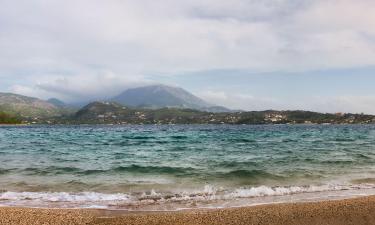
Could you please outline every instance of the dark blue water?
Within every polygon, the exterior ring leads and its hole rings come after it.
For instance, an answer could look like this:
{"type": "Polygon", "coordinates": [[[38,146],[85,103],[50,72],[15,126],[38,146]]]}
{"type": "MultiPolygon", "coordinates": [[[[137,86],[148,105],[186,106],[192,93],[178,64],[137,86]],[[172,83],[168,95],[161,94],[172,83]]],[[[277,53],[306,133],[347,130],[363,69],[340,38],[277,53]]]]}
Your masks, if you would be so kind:
{"type": "Polygon", "coordinates": [[[194,197],[217,196],[246,197],[285,194],[336,189],[350,189],[355,185],[370,185],[375,183],[375,125],[270,125],[265,126],[189,125],[149,125],[147,126],[43,126],[21,127],[0,127],[0,191],[0,203],[34,198],[40,201],[50,201],[52,192],[55,201],[69,201],[90,199],[94,201],[107,200],[146,199],[153,195],[155,199],[167,199],[187,196],[194,197]]]}

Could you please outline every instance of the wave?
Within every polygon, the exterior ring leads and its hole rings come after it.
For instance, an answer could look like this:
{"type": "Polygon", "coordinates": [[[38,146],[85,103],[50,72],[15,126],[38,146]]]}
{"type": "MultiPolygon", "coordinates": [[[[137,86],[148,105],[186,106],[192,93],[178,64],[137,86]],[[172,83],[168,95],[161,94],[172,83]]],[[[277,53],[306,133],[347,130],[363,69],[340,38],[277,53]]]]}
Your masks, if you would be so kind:
{"type": "Polygon", "coordinates": [[[243,170],[239,169],[241,170],[235,170],[224,173],[222,173],[218,174],[218,177],[225,178],[235,178],[252,180],[263,179],[280,179],[284,178],[284,177],[274,174],[268,172],[263,170],[243,170]]]}
{"type": "Polygon", "coordinates": [[[155,139],[155,137],[151,136],[131,136],[126,138],[128,138],[128,139],[143,140],[155,139]]]}
{"type": "Polygon", "coordinates": [[[22,169],[21,172],[23,172],[29,175],[54,175],[72,173],[78,173],[82,172],[82,170],[78,168],[72,167],[63,167],[51,166],[49,167],[43,168],[31,167],[22,169]]]}
{"type": "Polygon", "coordinates": [[[131,172],[135,173],[152,174],[172,174],[176,175],[181,174],[189,174],[194,173],[196,169],[189,167],[179,167],[159,166],[144,166],[134,165],[134,164],[130,166],[121,166],[114,168],[112,168],[113,171],[118,172],[131,172]]]}
{"type": "Polygon", "coordinates": [[[290,195],[299,193],[303,193],[320,192],[324,191],[347,190],[352,188],[350,187],[342,186],[328,185],[324,185],[320,186],[302,186],[280,187],[270,187],[264,186],[254,187],[247,189],[238,189],[226,196],[229,197],[245,198],[254,197],[275,196],[286,195],[290,195]]]}
{"type": "MultiPolygon", "coordinates": [[[[146,175],[163,175],[179,177],[189,177],[217,179],[235,179],[248,180],[249,182],[258,181],[263,179],[276,180],[284,179],[290,177],[290,173],[286,176],[260,169],[240,169],[238,168],[247,166],[255,167],[258,163],[249,163],[245,162],[241,163],[229,162],[219,164],[220,167],[229,170],[220,172],[203,170],[198,168],[188,167],[158,166],[143,166],[135,164],[127,166],[119,166],[106,169],[85,169],[74,167],[65,167],[51,166],[43,168],[32,167],[21,169],[17,169],[16,172],[20,172],[32,176],[47,176],[62,175],[66,174],[78,176],[84,176],[104,174],[112,175],[113,174],[131,174],[135,175],[139,174],[146,175]]],[[[5,174],[14,170],[9,169],[0,169],[0,174],[5,174]]],[[[329,161],[324,163],[340,163],[340,162],[334,162],[329,161]]]]}
{"type": "MultiPolygon", "coordinates": [[[[24,173],[28,175],[59,175],[63,174],[86,175],[91,175],[107,173],[131,173],[154,174],[160,174],[167,175],[165,174],[176,175],[191,175],[198,174],[198,170],[191,167],[180,167],[158,166],[142,166],[134,164],[129,166],[120,166],[107,169],[83,169],[75,167],[65,167],[51,166],[43,168],[34,167],[30,167],[22,169],[17,169],[17,173],[18,172],[24,173]]],[[[8,173],[14,170],[12,169],[0,169],[0,175],[8,173]]]]}
{"type": "Polygon", "coordinates": [[[171,139],[175,139],[179,140],[184,139],[188,139],[189,137],[188,136],[180,135],[174,135],[169,137],[173,138],[171,139]]]}
{"type": "Polygon", "coordinates": [[[253,139],[241,138],[229,138],[228,140],[232,142],[239,143],[256,143],[257,141],[253,139]]]}
{"type": "MultiPolygon", "coordinates": [[[[193,202],[199,205],[209,202],[228,201],[242,199],[251,199],[270,196],[283,196],[307,193],[315,193],[331,191],[353,191],[358,190],[361,194],[365,193],[363,189],[368,189],[375,190],[375,184],[357,184],[353,185],[347,185],[293,186],[275,187],[261,186],[245,188],[241,188],[232,190],[223,190],[207,184],[202,190],[187,192],[167,193],[157,192],[153,190],[143,193],[114,193],[110,194],[106,193],[90,192],[71,193],[65,192],[14,192],[10,191],[0,192],[0,205],[15,206],[50,207],[71,207],[82,208],[86,207],[95,208],[108,208],[117,209],[115,208],[128,209],[133,208],[139,210],[141,206],[153,206],[158,205],[162,206],[166,204],[176,204],[189,205],[193,202]]],[[[322,196],[328,196],[326,193],[322,196]]]]}
{"type": "Polygon", "coordinates": [[[357,140],[353,138],[352,138],[335,138],[334,141],[339,142],[353,142],[357,140]]]}
{"type": "Polygon", "coordinates": [[[355,157],[361,159],[370,160],[374,159],[370,156],[365,154],[360,153],[356,153],[358,154],[355,154],[355,157]]]}
{"type": "Polygon", "coordinates": [[[338,160],[328,160],[320,161],[321,164],[326,164],[331,165],[329,164],[345,165],[349,165],[354,164],[357,162],[353,160],[346,160],[342,159],[344,160],[336,159],[338,160]]]}
{"type": "Polygon", "coordinates": [[[13,200],[20,201],[24,200],[31,201],[35,200],[47,202],[68,202],[72,203],[87,202],[92,202],[113,201],[128,201],[130,198],[130,196],[126,194],[110,194],[91,192],[72,193],[62,192],[54,192],[50,193],[46,192],[12,192],[8,191],[6,192],[0,193],[0,201],[13,200]]]}
{"type": "Polygon", "coordinates": [[[254,167],[258,167],[259,165],[259,163],[254,161],[244,161],[240,162],[236,161],[224,161],[220,162],[214,161],[212,162],[215,163],[218,168],[230,168],[228,169],[239,168],[250,167],[250,166],[254,167]]]}
{"type": "Polygon", "coordinates": [[[0,168],[0,175],[4,175],[9,173],[13,171],[13,169],[4,169],[0,168]]]}

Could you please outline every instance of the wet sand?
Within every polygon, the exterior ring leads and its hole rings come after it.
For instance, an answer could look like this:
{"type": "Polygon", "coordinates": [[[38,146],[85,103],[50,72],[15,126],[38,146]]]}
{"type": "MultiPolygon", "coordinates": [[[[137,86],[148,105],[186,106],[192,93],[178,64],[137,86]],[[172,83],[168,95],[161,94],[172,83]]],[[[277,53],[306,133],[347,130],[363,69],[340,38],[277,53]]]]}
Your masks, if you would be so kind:
{"type": "Polygon", "coordinates": [[[14,208],[10,208],[6,207],[0,208],[0,224],[26,224],[30,225],[39,224],[62,224],[107,224],[111,225],[115,224],[138,225],[206,225],[210,224],[215,225],[222,225],[226,224],[237,225],[347,225],[352,224],[354,225],[375,224],[375,196],[366,197],[346,200],[328,201],[307,203],[294,203],[276,204],[237,208],[209,210],[191,210],[176,212],[142,213],[130,213],[115,211],[117,212],[102,210],[46,209],[14,208]]]}

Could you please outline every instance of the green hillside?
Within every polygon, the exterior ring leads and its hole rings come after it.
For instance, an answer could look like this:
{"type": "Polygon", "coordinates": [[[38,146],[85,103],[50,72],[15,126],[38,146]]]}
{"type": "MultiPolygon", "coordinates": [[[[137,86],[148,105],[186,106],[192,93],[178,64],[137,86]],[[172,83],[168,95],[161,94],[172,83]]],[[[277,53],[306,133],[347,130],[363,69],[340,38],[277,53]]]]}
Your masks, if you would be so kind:
{"type": "Polygon", "coordinates": [[[3,112],[0,112],[0,124],[20,124],[21,122],[21,120],[14,116],[12,116],[3,112]]]}
{"type": "Polygon", "coordinates": [[[67,113],[67,110],[59,107],[51,103],[37,98],[29,97],[21,95],[9,93],[0,93],[0,111],[9,114],[14,115],[18,117],[25,118],[43,118],[61,116],[67,113]]]}
{"type": "Polygon", "coordinates": [[[111,102],[93,102],[84,107],[74,115],[61,118],[56,118],[53,123],[93,124],[323,124],[327,123],[332,124],[367,124],[375,122],[375,116],[371,115],[357,114],[337,114],[321,113],[305,111],[275,111],[271,110],[265,111],[234,112],[230,113],[215,113],[190,109],[172,108],[150,109],[126,107],[120,104],[111,102]]]}

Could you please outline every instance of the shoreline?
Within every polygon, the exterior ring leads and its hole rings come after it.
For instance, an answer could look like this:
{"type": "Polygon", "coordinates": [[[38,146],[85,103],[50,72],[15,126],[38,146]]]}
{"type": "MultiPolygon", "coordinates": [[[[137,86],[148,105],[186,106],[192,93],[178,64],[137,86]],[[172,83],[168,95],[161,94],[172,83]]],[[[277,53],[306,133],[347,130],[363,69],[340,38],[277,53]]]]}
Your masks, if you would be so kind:
{"type": "Polygon", "coordinates": [[[352,224],[354,225],[375,224],[375,195],[370,196],[340,200],[333,200],[314,202],[292,203],[278,203],[261,205],[244,207],[219,209],[198,209],[163,212],[140,212],[116,211],[96,209],[63,209],[29,208],[0,207],[0,224],[94,224],[104,224],[151,225],[155,224],[172,225],[188,225],[213,224],[217,225],[232,224],[265,224],[274,225],[278,224],[289,225],[297,225],[301,224],[308,225],[313,224],[326,225],[341,225],[352,224]]]}

